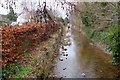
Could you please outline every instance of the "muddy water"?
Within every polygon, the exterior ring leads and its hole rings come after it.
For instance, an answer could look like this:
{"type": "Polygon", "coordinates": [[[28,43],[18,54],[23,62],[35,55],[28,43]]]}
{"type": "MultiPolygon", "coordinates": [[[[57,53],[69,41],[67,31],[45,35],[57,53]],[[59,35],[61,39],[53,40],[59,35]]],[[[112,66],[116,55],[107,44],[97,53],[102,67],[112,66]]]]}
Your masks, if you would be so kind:
{"type": "Polygon", "coordinates": [[[58,58],[56,60],[56,67],[54,69],[54,73],[57,77],[72,78],[102,78],[102,77],[105,78],[111,78],[116,76],[117,72],[117,68],[116,66],[112,66],[109,62],[109,61],[111,57],[96,47],[92,45],[92,43],[78,31],[74,29],[71,29],[67,31],[66,36],[64,39],[64,43],[65,42],[69,45],[62,45],[65,47],[61,47],[60,50],[60,54],[58,58]],[[66,55],[67,54],[69,55],[66,55]]]}

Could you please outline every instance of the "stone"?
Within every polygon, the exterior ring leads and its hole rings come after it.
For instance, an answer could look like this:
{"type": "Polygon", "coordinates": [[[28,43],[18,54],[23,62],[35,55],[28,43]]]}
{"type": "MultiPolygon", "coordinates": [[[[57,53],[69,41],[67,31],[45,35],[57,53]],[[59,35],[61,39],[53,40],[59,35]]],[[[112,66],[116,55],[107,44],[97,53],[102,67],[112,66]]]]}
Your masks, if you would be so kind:
{"type": "Polygon", "coordinates": [[[65,70],[66,70],[66,68],[62,69],[65,70]]]}
{"type": "Polygon", "coordinates": [[[66,51],[67,51],[67,49],[63,49],[66,51]]]}
{"type": "Polygon", "coordinates": [[[63,59],[61,58],[58,59],[61,61],[63,61],[63,59]]]}
{"type": "Polygon", "coordinates": [[[84,76],[85,78],[86,74],[84,72],[81,74],[83,78],[84,76]]]}
{"type": "Polygon", "coordinates": [[[68,56],[68,54],[65,55],[68,56]]]}
{"type": "Polygon", "coordinates": [[[64,56],[66,56],[65,52],[63,55],[64,56]]]}

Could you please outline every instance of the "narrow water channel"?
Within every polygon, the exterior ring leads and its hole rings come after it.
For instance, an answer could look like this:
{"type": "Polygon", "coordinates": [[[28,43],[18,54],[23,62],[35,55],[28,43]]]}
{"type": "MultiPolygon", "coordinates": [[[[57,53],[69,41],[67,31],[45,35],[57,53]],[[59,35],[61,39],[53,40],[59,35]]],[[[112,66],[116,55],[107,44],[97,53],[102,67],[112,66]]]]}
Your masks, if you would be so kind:
{"type": "Polygon", "coordinates": [[[78,30],[74,29],[69,29],[71,30],[67,30],[66,36],[63,40],[70,44],[66,45],[62,45],[64,46],[60,48],[60,50],[58,58],[56,60],[56,65],[53,72],[54,72],[54,73],[59,79],[60,77],[67,78],[111,78],[116,76],[117,72],[117,67],[112,65],[109,63],[110,57],[109,55],[103,52],[103,51],[92,45],[91,44],[90,40],[89,40],[81,34],[78,30]]]}

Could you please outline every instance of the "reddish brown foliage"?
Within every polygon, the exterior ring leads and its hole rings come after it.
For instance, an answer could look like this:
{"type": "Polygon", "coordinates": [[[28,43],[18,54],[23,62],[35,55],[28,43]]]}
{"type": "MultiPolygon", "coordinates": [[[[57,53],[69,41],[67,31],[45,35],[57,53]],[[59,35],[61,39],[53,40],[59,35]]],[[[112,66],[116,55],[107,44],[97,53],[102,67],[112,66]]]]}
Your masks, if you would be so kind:
{"type": "Polygon", "coordinates": [[[2,27],[0,30],[2,34],[2,49],[0,50],[2,53],[2,67],[5,67],[7,62],[14,62],[14,60],[18,60],[22,58],[23,58],[23,51],[27,49],[28,50],[32,49],[31,48],[31,46],[35,45],[36,42],[42,40],[42,38],[46,38],[47,37],[51,34],[58,29],[59,29],[59,24],[56,22],[49,22],[47,23],[43,23],[40,25],[36,23],[28,23],[21,25],[23,26],[9,27],[10,26],[6,27],[2,27]]]}

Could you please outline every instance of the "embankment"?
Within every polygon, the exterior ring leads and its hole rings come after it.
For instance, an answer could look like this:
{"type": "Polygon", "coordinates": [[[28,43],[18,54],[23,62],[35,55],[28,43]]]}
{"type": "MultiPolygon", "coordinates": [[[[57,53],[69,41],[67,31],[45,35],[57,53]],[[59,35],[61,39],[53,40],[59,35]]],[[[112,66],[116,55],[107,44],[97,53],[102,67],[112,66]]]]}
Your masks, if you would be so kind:
{"type": "Polygon", "coordinates": [[[52,66],[52,62],[54,58],[57,54],[57,49],[59,46],[59,44],[56,44],[60,42],[61,31],[60,24],[57,22],[47,22],[49,23],[44,23],[40,24],[36,23],[26,23],[21,26],[17,26],[11,27],[9,26],[5,27],[1,27],[2,37],[2,50],[1,48],[2,56],[2,76],[6,78],[15,78],[32,77],[36,77],[42,74],[46,75],[47,71],[48,73],[49,71],[52,66]]]}

